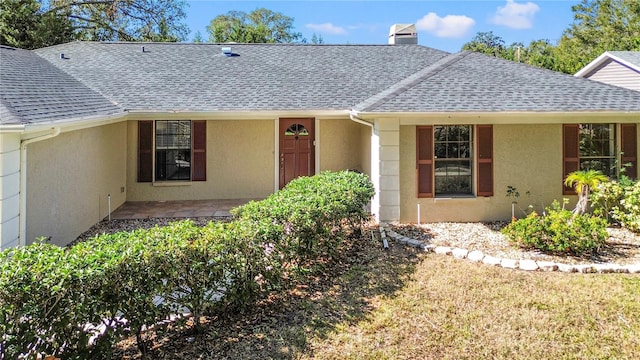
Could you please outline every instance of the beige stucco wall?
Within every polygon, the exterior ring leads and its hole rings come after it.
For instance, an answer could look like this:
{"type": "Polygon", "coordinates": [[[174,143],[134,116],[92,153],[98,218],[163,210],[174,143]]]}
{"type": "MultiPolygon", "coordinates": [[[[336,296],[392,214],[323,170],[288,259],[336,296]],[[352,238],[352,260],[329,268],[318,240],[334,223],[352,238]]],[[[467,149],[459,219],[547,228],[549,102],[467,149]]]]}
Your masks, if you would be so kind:
{"type": "Polygon", "coordinates": [[[126,191],[122,191],[126,183],[126,154],[127,148],[126,135],[127,127],[125,122],[63,133],[54,138],[30,144],[27,149],[27,222],[26,243],[31,243],[39,236],[51,237],[52,244],[65,245],[93,225],[108,215],[108,204],[107,195],[111,194],[111,205],[113,211],[126,200],[126,191]]]}
{"type": "Polygon", "coordinates": [[[217,120],[207,122],[207,145],[206,154],[207,180],[194,182],[137,183],[137,144],[138,128],[137,121],[128,121],[127,183],[127,201],[193,200],[202,199],[229,199],[264,198],[274,191],[274,154],[275,148],[274,121],[260,120],[217,120]]]}
{"type": "MultiPolygon", "coordinates": [[[[363,138],[361,132],[365,126],[351,121],[347,118],[344,119],[320,119],[319,124],[319,133],[320,145],[318,150],[320,153],[320,171],[330,170],[331,171],[336,171],[348,169],[355,169],[366,173],[363,163],[366,158],[363,154],[363,138]]],[[[368,153],[370,149],[366,149],[368,153]]]]}
{"type": "Polygon", "coordinates": [[[372,150],[371,146],[372,128],[368,126],[362,125],[360,127],[360,146],[362,170],[367,175],[371,176],[371,154],[372,150]]]}
{"type": "Polygon", "coordinates": [[[479,221],[508,220],[511,215],[511,198],[506,197],[507,186],[515,186],[520,193],[517,205],[524,209],[531,203],[539,210],[548,205],[555,199],[562,200],[562,125],[558,124],[548,125],[493,125],[494,161],[494,197],[460,198],[417,198],[416,189],[416,143],[415,126],[400,126],[400,135],[401,221],[417,222],[417,203],[420,202],[421,212],[421,222],[452,221],[479,221]],[[528,190],[532,196],[525,195],[528,190]]]}

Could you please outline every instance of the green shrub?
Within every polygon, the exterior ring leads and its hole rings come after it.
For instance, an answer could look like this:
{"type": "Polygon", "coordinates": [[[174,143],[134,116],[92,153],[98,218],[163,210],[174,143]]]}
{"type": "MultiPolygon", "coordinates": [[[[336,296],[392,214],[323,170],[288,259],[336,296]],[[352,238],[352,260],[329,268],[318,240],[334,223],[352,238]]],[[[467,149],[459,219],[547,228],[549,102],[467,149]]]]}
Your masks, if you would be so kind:
{"type": "Polygon", "coordinates": [[[580,255],[587,253],[596,253],[602,248],[608,236],[606,229],[607,225],[606,220],[588,215],[575,215],[569,210],[561,209],[556,201],[547,211],[547,215],[541,216],[534,212],[525,218],[513,221],[502,230],[503,234],[507,235],[513,245],[526,249],[536,249],[547,253],[580,255]]]}
{"type": "Polygon", "coordinates": [[[312,177],[301,177],[292,181],[282,190],[259,202],[252,202],[236,209],[234,214],[238,220],[250,222],[263,229],[264,239],[274,242],[278,250],[290,260],[306,257],[312,257],[322,254],[331,254],[342,234],[343,225],[357,226],[369,216],[365,208],[374,193],[373,185],[365,174],[343,170],[343,172],[324,172],[312,177]]]}
{"type": "Polygon", "coordinates": [[[166,226],[99,236],[67,249],[45,244],[36,244],[0,253],[0,359],[26,356],[51,355],[67,358],[110,358],[113,345],[124,336],[135,336],[141,353],[147,352],[142,331],[149,326],[158,324],[172,314],[186,310],[193,315],[196,332],[203,331],[198,319],[214,310],[245,307],[270,291],[287,285],[303,260],[310,264],[320,256],[329,255],[340,242],[345,226],[359,226],[367,217],[365,206],[373,194],[373,186],[365,175],[352,172],[326,173],[309,178],[299,178],[265,200],[251,203],[234,211],[236,219],[229,223],[211,223],[204,227],[195,226],[192,221],[179,221],[166,226]],[[103,325],[105,329],[101,334],[86,324],[103,325]]]}
{"type": "Polygon", "coordinates": [[[600,184],[591,194],[591,198],[594,209],[594,214],[606,217],[611,223],[618,224],[635,232],[640,232],[640,182],[631,180],[624,176],[620,181],[612,181],[600,184]]]}

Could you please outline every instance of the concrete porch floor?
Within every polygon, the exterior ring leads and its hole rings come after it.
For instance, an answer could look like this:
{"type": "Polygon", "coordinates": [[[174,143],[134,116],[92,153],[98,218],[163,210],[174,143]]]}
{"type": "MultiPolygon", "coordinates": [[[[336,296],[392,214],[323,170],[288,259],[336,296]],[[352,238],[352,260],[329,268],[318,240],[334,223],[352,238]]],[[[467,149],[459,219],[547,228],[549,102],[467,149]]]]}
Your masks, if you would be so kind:
{"type": "Polygon", "coordinates": [[[231,216],[229,211],[233,208],[245,204],[254,199],[222,199],[220,200],[195,200],[173,201],[139,201],[127,202],[112,212],[111,219],[132,219],[155,218],[182,218],[205,217],[226,217],[231,216]]]}

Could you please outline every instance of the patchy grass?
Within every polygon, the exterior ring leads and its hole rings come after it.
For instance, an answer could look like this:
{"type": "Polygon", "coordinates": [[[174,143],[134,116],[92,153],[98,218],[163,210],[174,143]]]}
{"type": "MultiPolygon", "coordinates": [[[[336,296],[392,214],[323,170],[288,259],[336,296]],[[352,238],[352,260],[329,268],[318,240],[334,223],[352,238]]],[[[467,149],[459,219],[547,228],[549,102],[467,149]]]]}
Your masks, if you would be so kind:
{"type": "MultiPolygon", "coordinates": [[[[153,336],[155,346],[150,359],[263,359],[272,358],[295,359],[477,359],[492,358],[529,359],[640,358],[640,276],[625,274],[598,274],[532,273],[504,269],[457,260],[448,257],[421,253],[392,243],[389,251],[382,250],[366,233],[363,239],[353,241],[337,262],[291,291],[275,295],[240,314],[224,314],[208,319],[207,334],[191,337],[186,326],[175,326],[153,336]]],[[[139,358],[130,341],[120,343],[120,358],[139,358]]]]}

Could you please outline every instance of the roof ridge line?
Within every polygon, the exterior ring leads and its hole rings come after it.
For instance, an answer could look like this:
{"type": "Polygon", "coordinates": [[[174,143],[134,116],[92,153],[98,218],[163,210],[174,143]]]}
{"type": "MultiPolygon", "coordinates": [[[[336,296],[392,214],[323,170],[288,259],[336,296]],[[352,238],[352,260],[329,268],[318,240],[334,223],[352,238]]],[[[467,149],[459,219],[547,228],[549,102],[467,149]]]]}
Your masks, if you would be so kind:
{"type": "Polygon", "coordinates": [[[353,110],[360,111],[365,111],[383,103],[388,100],[401,94],[426,79],[435,75],[446,68],[468,56],[473,52],[467,51],[451,54],[444,57],[427,67],[413,74],[382,91],[366,99],[355,106],[353,110]]]}

